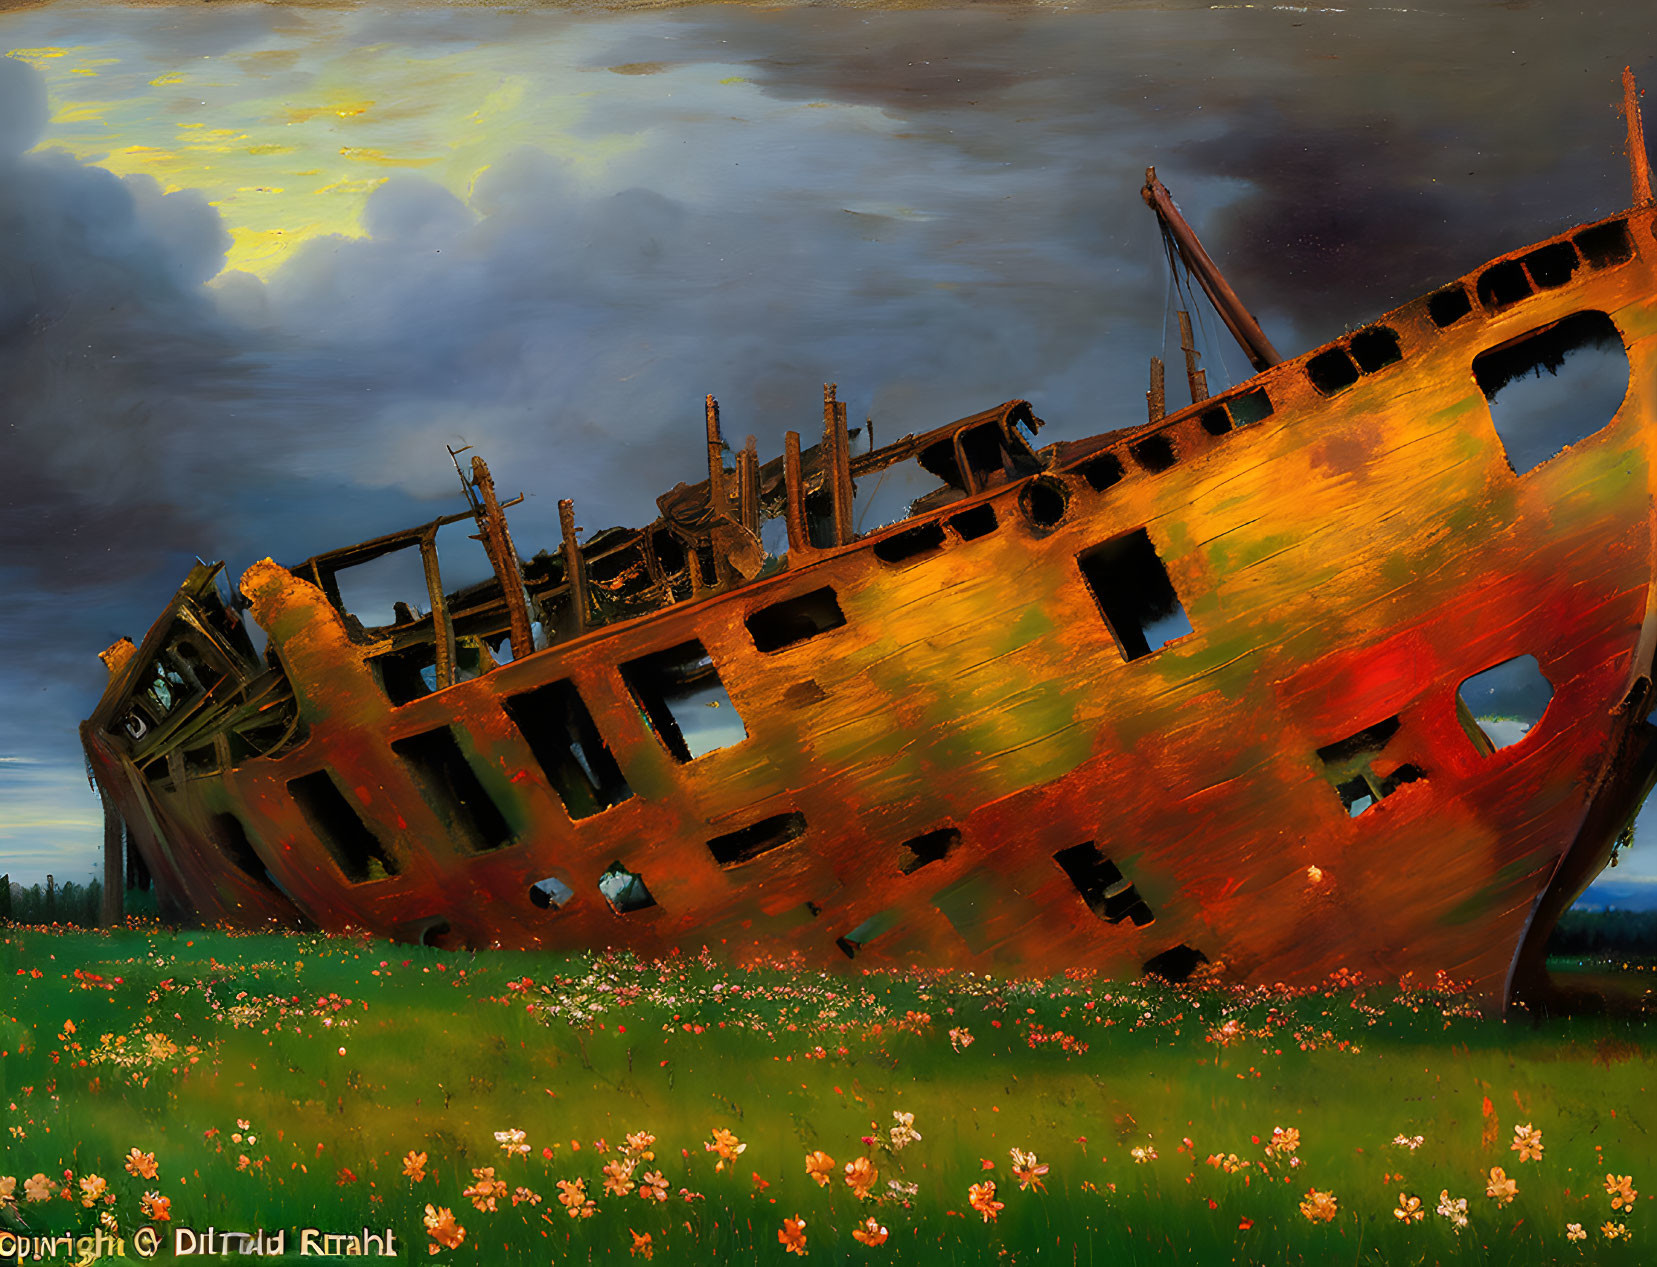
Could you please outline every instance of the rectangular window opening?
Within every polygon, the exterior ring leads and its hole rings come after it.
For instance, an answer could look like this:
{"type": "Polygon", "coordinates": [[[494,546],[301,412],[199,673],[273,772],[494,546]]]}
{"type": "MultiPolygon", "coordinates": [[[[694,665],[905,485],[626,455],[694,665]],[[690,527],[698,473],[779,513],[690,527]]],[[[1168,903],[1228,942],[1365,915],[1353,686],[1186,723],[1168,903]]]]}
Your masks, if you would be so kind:
{"type": "Polygon", "coordinates": [[[1457,322],[1471,311],[1472,304],[1465,287],[1458,283],[1440,289],[1427,298],[1428,316],[1438,328],[1445,328],[1457,322]]]}
{"type": "Polygon", "coordinates": [[[1098,917],[1114,924],[1127,918],[1138,927],[1152,922],[1154,917],[1148,905],[1137,892],[1134,886],[1110,860],[1104,857],[1092,841],[1056,852],[1054,859],[1064,871],[1089,907],[1098,917]]]}
{"type": "Polygon", "coordinates": [[[952,516],[949,520],[949,525],[963,541],[977,539],[995,531],[998,525],[994,506],[987,502],[952,516]]]}
{"type": "Polygon", "coordinates": [[[619,860],[612,863],[600,877],[597,887],[599,891],[616,914],[621,915],[656,906],[657,902],[646,886],[642,875],[632,872],[619,860]]]}
{"type": "Polygon", "coordinates": [[[1104,491],[1121,481],[1124,476],[1124,468],[1120,459],[1116,454],[1107,452],[1098,455],[1086,461],[1077,470],[1095,491],[1104,491]]]}
{"type": "Polygon", "coordinates": [[[798,644],[830,630],[844,626],[846,622],[832,587],[823,587],[760,609],[747,617],[745,623],[759,652],[770,653],[798,644]]]}
{"type": "Polygon", "coordinates": [[[1477,286],[1479,299],[1485,307],[1493,309],[1520,301],[1532,293],[1531,283],[1520,261],[1508,260],[1489,267],[1480,275],[1477,286]]]}
{"type": "Polygon", "coordinates": [[[392,751],[409,765],[428,803],[473,849],[495,849],[511,842],[513,834],[503,814],[485,789],[450,727],[445,727],[392,742],[392,751]]]}
{"type": "Polygon", "coordinates": [[[1136,461],[1146,470],[1153,473],[1160,473],[1173,467],[1177,461],[1177,454],[1171,437],[1165,434],[1155,434],[1139,441],[1130,446],[1130,451],[1136,461]]]}
{"type": "Polygon", "coordinates": [[[977,488],[982,489],[1039,472],[1041,465],[1024,443],[1022,435],[1012,431],[1015,441],[1010,445],[1000,422],[988,422],[959,432],[961,454],[977,488]]]}
{"type": "Polygon", "coordinates": [[[1633,242],[1625,220],[1618,220],[1585,229],[1575,235],[1573,241],[1591,268],[1598,269],[1626,262],[1633,257],[1633,242]]]}
{"type": "Polygon", "coordinates": [[[1200,416],[1200,421],[1203,428],[1209,435],[1220,436],[1226,434],[1232,429],[1232,421],[1226,409],[1222,404],[1204,411],[1200,416]]]}
{"type": "Polygon", "coordinates": [[[424,563],[418,543],[398,547],[371,559],[323,574],[324,588],[337,598],[340,609],[366,628],[381,628],[406,623],[419,618],[416,608],[424,609],[429,603],[424,563]]]}
{"type": "Polygon", "coordinates": [[[1158,977],[1171,984],[1180,984],[1191,978],[1202,965],[1209,963],[1208,957],[1201,951],[1182,943],[1158,954],[1145,962],[1141,967],[1144,973],[1158,977]]]}
{"type": "Polygon", "coordinates": [[[1132,661],[1146,655],[1193,631],[1167,572],[1144,528],[1080,554],[1077,559],[1082,575],[1125,659],[1132,661]]]}
{"type": "Polygon", "coordinates": [[[1368,374],[1402,360],[1401,342],[1396,332],[1386,326],[1373,326],[1360,331],[1353,336],[1348,345],[1352,356],[1362,373],[1368,374]]]}
{"type": "Polygon", "coordinates": [[[620,666],[623,679],[664,747],[680,762],[688,762],[713,751],[742,742],[748,734],[703,644],[693,640],[620,666]]]}
{"type": "Polygon", "coordinates": [[[406,704],[437,690],[435,647],[430,644],[417,644],[399,651],[390,652],[373,658],[371,664],[389,701],[395,706],[406,704]]]}
{"type": "Polygon", "coordinates": [[[899,866],[901,873],[908,875],[933,862],[940,861],[950,853],[961,841],[961,831],[952,827],[944,827],[926,833],[906,841],[900,846],[899,866]]]}
{"type": "Polygon", "coordinates": [[[1571,279],[1579,263],[1574,247],[1568,241],[1554,243],[1537,249],[1524,257],[1525,267],[1536,286],[1543,289],[1551,289],[1567,284],[1571,279]]]}
{"type": "Polygon", "coordinates": [[[694,548],[694,553],[703,583],[708,586],[714,586],[718,584],[718,571],[716,559],[712,547],[707,545],[699,544],[694,548]]]}
{"type": "Polygon", "coordinates": [[[1348,388],[1358,381],[1360,373],[1352,359],[1343,348],[1336,347],[1327,350],[1311,358],[1306,365],[1307,376],[1316,390],[1324,396],[1332,396],[1348,388]]]}
{"type": "Polygon", "coordinates": [[[632,798],[633,793],[603,739],[575,684],[566,679],[505,699],[503,707],[528,744],[533,755],[572,819],[584,819],[632,798]]]}
{"type": "Polygon", "coordinates": [[[309,825],[349,881],[356,883],[385,878],[398,872],[398,865],[337,786],[327,770],[321,770],[288,782],[288,789],[309,825]]]}
{"type": "Polygon", "coordinates": [[[806,821],[802,813],[795,811],[769,817],[747,827],[710,839],[706,844],[720,866],[729,867],[740,865],[802,837],[806,829],[806,821]]]}
{"type": "Polygon", "coordinates": [[[1386,758],[1386,751],[1400,729],[1400,719],[1395,715],[1317,750],[1317,755],[1324,768],[1324,775],[1334,789],[1349,817],[1358,817],[1405,784],[1424,778],[1425,772],[1412,763],[1391,764],[1396,758],[1386,758]]]}
{"type": "Polygon", "coordinates": [[[1258,388],[1240,394],[1228,401],[1227,405],[1232,421],[1236,427],[1243,427],[1262,421],[1275,411],[1265,388],[1258,388]]]}
{"type": "MultiPolygon", "coordinates": [[[[853,527],[856,535],[872,535],[883,529],[960,499],[965,494],[964,489],[949,482],[954,476],[939,474],[925,466],[918,455],[885,466],[853,484],[853,527]]],[[[832,532],[832,509],[825,484],[821,505],[823,542],[828,543],[832,532]]],[[[938,456],[947,454],[951,470],[954,464],[953,449],[946,444],[938,456]]]]}
{"type": "Polygon", "coordinates": [[[945,536],[941,523],[934,520],[903,531],[877,541],[872,548],[874,555],[883,562],[896,564],[943,547],[945,536]]]}

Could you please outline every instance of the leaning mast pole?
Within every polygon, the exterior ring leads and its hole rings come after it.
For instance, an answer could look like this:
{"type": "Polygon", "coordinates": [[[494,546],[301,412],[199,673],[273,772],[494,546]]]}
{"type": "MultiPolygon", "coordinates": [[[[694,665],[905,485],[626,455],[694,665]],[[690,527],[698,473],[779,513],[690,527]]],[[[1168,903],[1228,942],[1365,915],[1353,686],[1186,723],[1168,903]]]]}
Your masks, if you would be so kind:
{"type": "Polygon", "coordinates": [[[1624,111],[1627,128],[1627,153],[1630,169],[1633,203],[1637,207],[1651,206],[1654,200],[1652,188],[1650,163],[1644,140],[1638,90],[1631,68],[1625,67],[1622,78],[1624,93],[1624,111]]]}
{"type": "Polygon", "coordinates": [[[1187,268],[1195,276],[1222,319],[1257,371],[1266,369],[1282,360],[1256,320],[1221,273],[1175,205],[1168,191],[1151,167],[1147,169],[1142,196],[1174,243],[1187,268]]]}

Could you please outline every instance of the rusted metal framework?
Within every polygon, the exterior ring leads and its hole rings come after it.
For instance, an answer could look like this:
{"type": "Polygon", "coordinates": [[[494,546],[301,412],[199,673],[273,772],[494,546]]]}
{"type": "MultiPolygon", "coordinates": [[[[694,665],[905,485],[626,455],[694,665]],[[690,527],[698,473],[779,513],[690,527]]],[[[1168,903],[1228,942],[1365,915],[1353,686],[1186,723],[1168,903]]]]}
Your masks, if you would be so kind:
{"type": "Polygon", "coordinates": [[[1039,421],[1021,400],[871,449],[827,387],[821,441],[761,464],[751,437],[729,470],[716,402],[706,402],[707,480],[663,494],[654,524],[578,537],[568,501],[558,550],[520,559],[484,463],[473,459],[469,511],[285,567],[267,560],[247,570],[236,602],[218,590],[219,566],[197,566],[144,640],[105,652],[111,681],[82,735],[100,788],[172,911],[247,924],[308,921],[445,944],[797,952],[810,962],[942,963],[1019,971],[1222,972],[1242,981],[1314,982],[1340,967],[1388,975],[1446,971],[1501,1000],[1539,989],[1546,932],[1601,867],[1657,776],[1650,708],[1656,621],[1652,500],[1657,493],[1657,239],[1649,202],[1510,254],[1323,347],[1282,363],[1260,334],[1255,378],[1167,415],[1157,372],[1145,423],[1037,450],[1039,421]],[[1559,453],[1531,461],[1497,421],[1496,396],[1588,346],[1626,361],[1627,392],[1559,453]],[[401,549],[418,554],[426,586],[385,625],[364,626],[341,599],[340,574],[401,549]],[[1463,701],[1470,678],[1527,661],[1551,694],[1537,723],[1511,743],[1463,701]],[[434,543],[441,526],[474,521],[495,576],[472,587],[446,588],[434,543]],[[859,532],[857,498],[902,463],[932,481],[895,522],[859,532]],[[768,520],[786,528],[786,553],[761,544],[768,520]],[[269,637],[256,653],[239,608],[269,637]]]}

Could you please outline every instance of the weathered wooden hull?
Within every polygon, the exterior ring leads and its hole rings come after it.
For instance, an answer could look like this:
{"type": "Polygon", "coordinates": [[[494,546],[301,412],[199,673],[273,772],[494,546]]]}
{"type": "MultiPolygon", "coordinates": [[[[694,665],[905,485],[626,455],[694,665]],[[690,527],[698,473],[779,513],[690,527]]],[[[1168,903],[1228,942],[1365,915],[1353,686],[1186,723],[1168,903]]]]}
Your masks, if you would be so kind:
{"type": "Polygon", "coordinates": [[[120,735],[96,719],[85,728],[89,756],[163,891],[207,921],[308,920],[447,944],[716,949],[802,956],[810,964],[938,964],[1038,974],[1079,968],[1135,976],[1149,963],[1182,975],[1203,956],[1240,981],[1313,983],[1340,969],[1392,977],[1444,972],[1502,1000],[1526,990],[1551,923],[1602,866],[1654,777],[1649,700],[1657,615],[1652,602],[1657,281],[1651,212],[1627,216],[1632,259],[1577,267],[1569,281],[1508,302],[1479,302],[1489,267],[1464,280],[1472,311],[1441,329],[1424,298],[1383,317],[1402,355],[1328,397],[1307,378],[1311,355],[1271,368],[1223,399],[1266,390],[1271,416],[1228,427],[1210,403],[1059,451],[1047,473],[1003,484],[841,547],[795,551],[777,574],[590,631],[401,705],[391,704],[363,645],[319,586],[269,562],[249,570],[241,585],[293,688],[305,737],[282,752],[194,778],[176,761],[168,779],[139,778],[120,735]],[[1588,309],[1610,315],[1629,357],[1629,389],[1614,419],[1558,457],[1516,476],[1471,367],[1478,354],[1588,309]],[[694,640],[705,648],[748,736],[691,760],[677,758],[619,667],[694,640]],[[507,704],[559,680],[572,683],[632,795],[574,819],[507,704]],[[1129,659],[1081,558],[1143,529],[1193,632],[1129,659]],[[1471,675],[1517,656],[1532,655],[1554,691],[1542,721],[1513,746],[1486,752],[1457,714],[1457,686],[1471,675]],[[329,777],[391,864],[352,879],[301,792],[329,777]],[[1410,774],[1356,817],[1332,784],[1331,747],[1386,723],[1372,775],[1410,774]],[[745,622],[762,608],[829,588],[844,623],[764,652],[745,622]],[[434,777],[420,738],[447,730],[499,820],[481,848],[475,791],[434,777]],[[655,904],[620,911],[596,886],[613,863],[642,878],[655,904]],[[934,521],[944,529],[933,546],[887,562],[874,547],[934,521]],[[554,909],[533,899],[549,876],[574,894],[554,909]],[[226,852],[226,815],[247,837],[226,852]]]}

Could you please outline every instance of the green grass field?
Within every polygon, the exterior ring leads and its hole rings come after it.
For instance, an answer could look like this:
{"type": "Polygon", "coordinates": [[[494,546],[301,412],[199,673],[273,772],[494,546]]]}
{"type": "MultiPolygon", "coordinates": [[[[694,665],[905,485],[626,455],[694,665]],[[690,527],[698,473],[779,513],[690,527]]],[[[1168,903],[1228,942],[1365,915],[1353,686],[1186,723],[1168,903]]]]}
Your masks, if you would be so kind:
{"type": "MultiPolygon", "coordinates": [[[[1349,985],[1296,994],[1112,983],[1084,976],[1029,982],[960,974],[807,972],[784,965],[730,967],[702,958],[447,953],[354,938],[135,928],[110,934],[16,927],[0,931],[0,971],[12,988],[0,1015],[0,1099],[7,1108],[0,1227],[24,1236],[91,1232],[107,1214],[131,1257],[149,1226],[171,1259],[174,1229],[285,1230],[291,1256],[305,1227],[329,1233],[393,1230],[398,1258],[512,1263],[654,1259],[675,1263],[795,1261],[778,1234],[803,1219],[801,1249],[818,1262],[1648,1263],[1656,1243],[1657,1117],[1651,1110],[1653,1015],[1501,1021],[1436,983],[1349,985]],[[1541,1132],[1540,1158],[1513,1148],[1518,1127],[1541,1132]],[[862,1158],[875,1173],[860,1197],[845,1172],[862,1158]],[[1607,1187],[1609,1175],[1631,1176],[1632,1209],[1607,1187]],[[426,1154],[419,1180],[404,1173],[408,1154],[426,1154]]],[[[1640,985],[1652,965],[1635,960],[1623,974],[1640,985]]]]}

